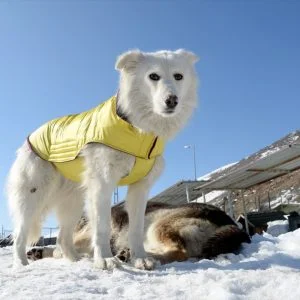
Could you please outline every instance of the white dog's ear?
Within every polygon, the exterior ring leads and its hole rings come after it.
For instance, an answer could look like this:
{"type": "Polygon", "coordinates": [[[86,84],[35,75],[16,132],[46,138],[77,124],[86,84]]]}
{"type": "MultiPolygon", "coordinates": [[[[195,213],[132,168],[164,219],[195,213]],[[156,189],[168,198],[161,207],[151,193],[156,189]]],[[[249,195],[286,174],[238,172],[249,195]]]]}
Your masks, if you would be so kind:
{"type": "Polygon", "coordinates": [[[195,54],[193,52],[187,51],[183,49],[179,49],[174,52],[185,57],[190,61],[190,63],[194,64],[195,63],[198,61],[199,61],[199,57],[195,54]]]}
{"type": "Polygon", "coordinates": [[[131,69],[135,68],[138,63],[139,63],[143,56],[142,52],[138,50],[131,50],[133,51],[129,51],[122,54],[118,57],[115,65],[115,69],[118,70],[127,69],[131,69]]]}

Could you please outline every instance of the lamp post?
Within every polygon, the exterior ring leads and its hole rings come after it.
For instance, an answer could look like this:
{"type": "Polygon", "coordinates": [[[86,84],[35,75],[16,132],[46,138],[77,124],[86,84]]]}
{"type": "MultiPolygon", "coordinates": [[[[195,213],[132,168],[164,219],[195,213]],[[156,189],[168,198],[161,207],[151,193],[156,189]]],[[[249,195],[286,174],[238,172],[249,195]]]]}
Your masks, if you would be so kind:
{"type": "Polygon", "coordinates": [[[195,182],[197,180],[197,176],[196,163],[196,157],[195,148],[195,144],[191,144],[193,145],[185,145],[184,148],[187,149],[191,149],[193,150],[193,154],[194,170],[194,178],[195,182]]]}

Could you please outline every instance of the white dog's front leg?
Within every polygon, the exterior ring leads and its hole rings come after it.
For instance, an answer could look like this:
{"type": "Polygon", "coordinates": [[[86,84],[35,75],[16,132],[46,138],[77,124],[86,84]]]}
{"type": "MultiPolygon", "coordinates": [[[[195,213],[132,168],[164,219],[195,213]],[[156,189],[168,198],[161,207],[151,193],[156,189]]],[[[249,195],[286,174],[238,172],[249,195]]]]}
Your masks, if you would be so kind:
{"type": "Polygon", "coordinates": [[[127,196],[126,202],[127,210],[129,217],[129,231],[128,235],[130,251],[131,260],[133,264],[136,268],[150,270],[154,268],[155,262],[153,258],[147,256],[144,247],[144,222],[146,206],[149,192],[150,188],[158,177],[159,177],[164,167],[164,158],[160,156],[156,158],[155,163],[152,169],[148,175],[142,180],[129,186],[127,196]]]}
{"type": "Polygon", "coordinates": [[[129,186],[126,202],[129,219],[129,231],[128,236],[130,251],[131,260],[133,264],[136,268],[150,270],[154,268],[155,262],[152,258],[148,257],[144,249],[143,240],[144,242],[144,219],[147,200],[148,195],[149,191],[149,186],[144,182],[140,182],[129,186]]]}
{"type": "Polygon", "coordinates": [[[89,187],[88,195],[91,201],[90,214],[92,224],[93,234],[94,256],[94,263],[95,267],[102,269],[112,269],[117,266],[119,262],[117,258],[113,257],[112,254],[110,244],[110,233],[111,229],[110,225],[111,221],[111,197],[114,189],[114,185],[103,180],[95,180],[89,187]]]}

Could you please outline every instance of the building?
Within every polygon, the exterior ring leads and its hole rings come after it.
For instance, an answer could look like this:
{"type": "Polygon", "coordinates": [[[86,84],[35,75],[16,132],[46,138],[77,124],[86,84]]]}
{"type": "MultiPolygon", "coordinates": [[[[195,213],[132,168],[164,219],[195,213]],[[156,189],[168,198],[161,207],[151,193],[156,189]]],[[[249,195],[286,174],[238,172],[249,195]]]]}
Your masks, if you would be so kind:
{"type": "MultiPolygon", "coordinates": [[[[196,181],[182,181],[174,185],[151,199],[149,200],[177,204],[195,201],[201,197],[200,201],[205,202],[208,195],[212,192],[218,192],[222,197],[222,202],[225,199],[228,209],[228,213],[233,217],[243,212],[246,219],[249,211],[260,211],[262,207],[265,210],[271,210],[270,188],[267,192],[268,198],[267,205],[262,205],[262,199],[256,197],[256,191],[263,185],[276,187],[276,182],[281,178],[293,177],[294,187],[300,191],[300,131],[296,131],[255,153],[235,164],[218,172],[214,172],[207,179],[196,181]],[[256,207],[250,207],[251,202],[249,198],[254,198],[256,207]]],[[[246,230],[249,231],[248,222],[245,222],[246,230]]],[[[209,203],[216,204],[213,201],[209,203]]]]}

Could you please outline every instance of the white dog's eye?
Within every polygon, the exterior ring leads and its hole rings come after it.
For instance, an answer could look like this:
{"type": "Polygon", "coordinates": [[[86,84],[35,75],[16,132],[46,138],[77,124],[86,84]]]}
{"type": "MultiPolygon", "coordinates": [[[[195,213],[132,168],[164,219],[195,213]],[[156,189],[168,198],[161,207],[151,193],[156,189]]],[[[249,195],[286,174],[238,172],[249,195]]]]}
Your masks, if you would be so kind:
{"type": "Polygon", "coordinates": [[[179,73],[175,73],[174,75],[174,79],[178,81],[183,79],[183,75],[179,73]]]}
{"type": "Polygon", "coordinates": [[[159,75],[155,73],[151,73],[149,76],[150,79],[154,81],[158,81],[160,78],[160,76],[159,75]]]}

